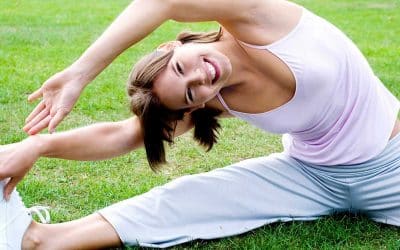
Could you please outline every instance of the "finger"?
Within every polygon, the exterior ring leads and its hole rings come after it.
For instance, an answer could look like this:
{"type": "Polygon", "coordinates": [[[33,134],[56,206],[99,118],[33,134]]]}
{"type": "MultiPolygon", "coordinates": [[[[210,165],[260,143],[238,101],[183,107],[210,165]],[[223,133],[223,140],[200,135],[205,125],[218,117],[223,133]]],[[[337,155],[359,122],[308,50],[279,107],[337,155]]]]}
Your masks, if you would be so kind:
{"type": "Polygon", "coordinates": [[[9,201],[11,195],[16,186],[22,178],[23,177],[14,177],[10,179],[4,188],[4,196],[7,202],[8,201],[9,201]]]}
{"type": "Polygon", "coordinates": [[[43,96],[43,92],[42,88],[39,88],[39,89],[35,91],[31,94],[28,97],[28,101],[31,102],[43,96]]]}
{"type": "Polygon", "coordinates": [[[51,120],[49,124],[48,129],[49,133],[53,133],[58,125],[64,118],[67,114],[69,112],[67,112],[63,109],[59,109],[55,115],[51,120]]]}
{"type": "Polygon", "coordinates": [[[5,181],[7,177],[8,174],[7,171],[4,170],[4,168],[0,168],[0,181],[5,181]]]}
{"type": "Polygon", "coordinates": [[[48,126],[51,119],[51,117],[49,114],[47,117],[42,120],[28,131],[27,133],[30,135],[32,135],[36,134],[48,126]]]}
{"type": "Polygon", "coordinates": [[[46,108],[45,102],[43,101],[41,101],[36,107],[29,115],[29,116],[26,118],[25,123],[29,123],[32,119],[44,109],[46,108]]]}
{"type": "Polygon", "coordinates": [[[48,109],[44,109],[28,123],[23,127],[24,131],[28,131],[37,124],[49,115],[49,111],[48,109]]]}

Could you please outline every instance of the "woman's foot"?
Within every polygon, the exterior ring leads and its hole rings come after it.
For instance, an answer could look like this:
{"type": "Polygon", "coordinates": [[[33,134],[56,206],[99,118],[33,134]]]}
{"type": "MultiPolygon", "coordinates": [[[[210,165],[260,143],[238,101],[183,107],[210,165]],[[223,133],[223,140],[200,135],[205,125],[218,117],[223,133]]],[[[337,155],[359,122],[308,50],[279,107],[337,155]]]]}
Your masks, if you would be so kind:
{"type": "Polygon", "coordinates": [[[6,201],[3,196],[3,189],[6,181],[0,181],[0,249],[14,250],[18,250],[22,249],[22,241],[24,234],[31,223],[32,222],[32,218],[28,210],[23,203],[19,194],[15,189],[10,196],[9,201],[6,201]]]}

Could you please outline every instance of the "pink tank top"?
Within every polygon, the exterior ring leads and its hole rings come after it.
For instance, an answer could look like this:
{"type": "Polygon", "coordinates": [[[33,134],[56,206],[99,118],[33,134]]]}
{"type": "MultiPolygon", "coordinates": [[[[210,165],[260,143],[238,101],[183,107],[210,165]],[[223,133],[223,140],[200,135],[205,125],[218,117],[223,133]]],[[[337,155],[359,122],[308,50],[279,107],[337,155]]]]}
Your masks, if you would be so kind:
{"type": "Polygon", "coordinates": [[[296,27],[286,36],[273,44],[262,46],[243,44],[253,48],[269,51],[282,60],[291,69],[296,81],[296,90],[292,99],[285,104],[268,112],[252,114],[230,110],[219,93],[218,97],[223,106],[233,115],[269,132],[283,134],[282,140],[285,152],[298,159],[309,163],[321,165],[343,165],[360,163],[368,160],[379,154],[385,147],[389,139],[396,120],[400,104],[396,97],[392,95],[375,75],[364,56],[348,37],[330,23],[307,10],[303,9],[302,17],[296,27]]]}

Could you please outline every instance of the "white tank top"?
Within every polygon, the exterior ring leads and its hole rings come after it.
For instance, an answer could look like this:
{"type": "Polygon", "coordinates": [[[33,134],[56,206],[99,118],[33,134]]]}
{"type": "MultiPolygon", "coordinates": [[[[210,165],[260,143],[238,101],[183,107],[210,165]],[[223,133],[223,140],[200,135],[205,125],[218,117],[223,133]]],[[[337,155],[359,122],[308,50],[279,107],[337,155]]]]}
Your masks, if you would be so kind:
{"type": "Polygon", "coordinates": [[[302,17],[296,27],[286,36],[273,44],[262,46],[243,44],[256,49],[267,50],[282,60],[291,69],[296,81],[296,89],[293,98],[285,104],[268,112],[253,114],[230,110],[219,93],[218,97],[221,103],[231,114],[244,120],[262,129],[272,133],[285,134],[282,139],[285,152],[298,159],[310,163],[321,165],[343,165],[360,163],[368,160],[379,154],[387,144],[396,120],[400,104],[396,97],[392,95],[375,75],[364,56],[348,37],[330,23],[307,10],[303,9],[302,17]]]}

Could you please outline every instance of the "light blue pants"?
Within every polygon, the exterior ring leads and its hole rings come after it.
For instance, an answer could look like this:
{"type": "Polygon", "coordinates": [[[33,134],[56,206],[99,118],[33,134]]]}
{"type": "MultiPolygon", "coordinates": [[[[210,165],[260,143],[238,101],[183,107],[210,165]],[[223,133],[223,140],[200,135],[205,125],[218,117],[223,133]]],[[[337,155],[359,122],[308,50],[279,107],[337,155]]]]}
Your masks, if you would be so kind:
{"type": "Polygon", "coordinates": [[[99,211],[102,216],[112,224],[124,244],[152,247],[166,247],[197,239],[213,239],[243,233],[266,224],[278,221],[311,220],[337,212],[346,211],[364,213],[375,221],[400,226],[400,135],[389,142],[385,150],[378,156],[362,164],[339,166],[318,166],[301,162],[284,154],[273,154],[267,157],[251,159],[205,173],[181,177],[165,185],[157,187],[146,193],[118,203],[99,211]]]}

